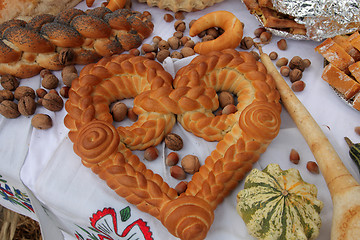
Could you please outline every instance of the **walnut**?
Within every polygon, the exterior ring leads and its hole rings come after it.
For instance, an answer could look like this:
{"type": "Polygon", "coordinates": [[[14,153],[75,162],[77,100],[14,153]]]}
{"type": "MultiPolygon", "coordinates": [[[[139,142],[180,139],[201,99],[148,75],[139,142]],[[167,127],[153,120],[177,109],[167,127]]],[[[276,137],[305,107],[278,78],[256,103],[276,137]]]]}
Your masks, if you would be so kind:
{"type": "Polygon", "coordinates": [[[8,100],[12,101],[14,99],[14,95],[13,94],[10,90],[4,89],[2,90],[0,90],[0,102],[5,101],[3,100],[8,100]]]}
{"type": "Polygon", "coordinates": [[[17,88],[14,93],[14,96],[16,100],[20,100],[21,98],[25,96],[29,96],[33,98],[34,100],[36,95],[35,92],[32,88],[31,88],[27,86],[21,86],[17,88]]]}
{"type": "Polygon", "coordinates": [[[188,57],[194,55],[195,53],[194,49],[189,47],[183,47],[180,52],[181,52],[182,56],[184,57],[188,57]]]}
{"type": "Polygon", "coordinates": [[[174,36],[172,38],[171,36],[168,40],[169,45],[171,49],[175,50],[179,48],[180,46],[180,42],[179,38],[178,38],[174,36]]]}
{"type": "Polygon", "coordinates": [[[25,116],[29,116],[34,114],[36,109],[36,105],[37,105],[34,99],[29,96],[24,96],[26,97],[21,98],[18,103],[18,110],[21,114],[25,116]]]}
{"type": "Polygon", "coordinates": [[[34,116],[31,121],[32,126],[38,129],[47,129],[51,128],[53,124],[50,116],[46,114],[43,114],[39,113],[34,116]]]}
{"type": "Polygon", "coordinates": [[[19,82],[17,78],[11,75],[7,74],[6,74],[1,77],[1,86],[5,89],[10,91],[14,91],[19,85],[19,82]]]}
{"type": "Polygon", "coordinates": [[[165,136],[165,143],[166,147],[172,150],[177,151],[182,149],[183,147],[183,142],[182,138],[178,135],[174,133],[170,133],[165,136]]]}
{"type": "Polygon", "coordinates": [[[164,49],[160,51],[159,51],[157,55],[157,60],[162,63],[166,58],[170,56],[170,51],[165,49],[164,49]]]}
{"type": "Polygon", "coordinates": [[[62,49],[59,53],[59,59],[58,59],[60,64],[65,65],[69,64],[70,63],[74,60],[75,54],[73,49],[64,48],[66,49],[62,49]]]}
{"type": "Polygon", "coordinates": [[[18,105],[14,102],[9,100],[5,100],[0,103],[0,114],[7,118],[11,119],[19,117],[21,115],[19,111],[18,110],[18,105]]]}
{"type": "Polygon", "coordinates": [[[49,93],[45,95],[42,101],[42,105],[47,109],[54,112],[59,111],[63,108],[64,104],[64,102],[62,98],[56,93],[52,92],[49,92],[49,93]]]}
{"type": "Polygon", "coordinates": [[[73,72],[68,72],[70,73],[64,73],[64,76],[63,74],[62,80],[65,85],[69,87],[71,87],[72,83],[73,80],[77,78],[78,78],[78,74],[73,72]]]}
{"type": "Polygon", "coordinates": [[[113,120],[117,122],[122,122],[120,121],[124,120],[127,115],[127,111],[128,111],[127,107],[124,103],[120,102],[116,102],[112,107],[111,109],[111,113],[113,117],[113,120]]]}
{"type": "Polygon", "coordinates": [[[78,72],[75,66],[73,65],[68,65],[66,66],[62,69],[61,74],[62,77],[68,73],[74,73],[78,74],[78,72]]]}
{"type": "Polygon", "coordinates": [[[55,89],[58,85],[59,84],[59,80],[55,75],[51,74],[46,74],[48,75],[45,75],[42,81],[42,86],[46,89],[55,89]]]}

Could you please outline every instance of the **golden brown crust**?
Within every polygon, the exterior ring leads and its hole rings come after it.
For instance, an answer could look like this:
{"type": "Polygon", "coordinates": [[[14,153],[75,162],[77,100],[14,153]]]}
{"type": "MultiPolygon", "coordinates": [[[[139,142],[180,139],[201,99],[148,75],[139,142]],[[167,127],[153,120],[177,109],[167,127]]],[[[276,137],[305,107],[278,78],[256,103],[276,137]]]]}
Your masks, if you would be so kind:
{"type": "Polygon", "coordinates": [[[214,5],[215,4],[223,1],[225,0],[204,0],[200,1],[194,0],[138,0],[138,1],[143,3],[147,3],[147,5],[153,7],[157,7],[161,9],[169,10],[173,12],[183,11],[186,12],[191,12],[201,10],[214,5]]]}
{"type": "MultiPolygon", "coordinates": [[[[64,121],[66,127],[70,130],[69,137],[74,143],[74,151],[81,157],[83,164],[97,174],[119,195],[142,211],[149,213],[161,221],[171,234],[184,240],[204,239],[213,221],[215,209],[246,174],[279,131],[281,106],[279,102],[280,96],[276,90],[274,81],[261,63],[256,61],[252,54],[229,49],[221,52],[214,52],[194,58],[191,64],[179,70],[172,89],[172,78],[159,63],[139,56],[137,57],[125,54],[104,58],[97,63],[85,66],[78,79],[74,80],[65,106],[68,113],[64,121]],[[238,107],[238,113],[223,117],[219,122],[223,121],[221,129],[228,128],[227,133],[219,136],[217,146],[189,183],[187,191],[178,196],[176,191],[163,181],[162,177],[147,169],[137,156],[132,153],[130,149],[143,149],[159,144],[175,123],[175,113],[179,116],[181,124],[186,125],[187,118],[180,117],[189,113],[189,119],[196,118],[200,121],[204,116],[198,113],[214,110],[219,104],[217,99],[216,90],[228,90],[235,93],[242,102],[238,107]],[[115,128],[112,124],[112,117],[109,111],[109,105],[112,101],[134,97],[134,111],[140,118],[132,126],[115,128]],[[212,73],[222,76],[233,75],[228,78],[217,77],[211,78],[212,73]],[[249,93],[242,92],[241,83],[249,89],[249,93]]],[[[195,134],[209,131],[204,128],[198,129],[188,129],[195,134]]]]}
{"type": "Polygon", "coordinates": [[[197,53],[202,54],[206,54],[212,51],[220,51],[225,49],[234,48],[238,47],[242,38],[243,34],[243,27],[240,21],[235,15],[230,12],[226,11],[215,11],[207,14],[201,17],[194,22],[189,33],[191,37],[195,36],[201,32],[212,27],[219,27],[224,30],[224,33],[215,39],[214,40],[198,43],[195,45],[194,50],[197,53]]]}
{"type": "Polygon", "coordinates": [[[121,53],[126,50],[139,47],[144,39],[152,33],[153,25],[146,16],[138,12],[123,9],[113,12],[106,10],[101,11],[102,8],[98,8],[103,14],[101,19],[93,14],[95,11],[89,11],[88,14],[78,9],[70,9],[54,16],[48,14],[35,17],[27,23],[23,21],[13,20],[4,23],[0,25],[0,30],[3,39],[0,43],[0,74],[10,74],[20,78],[26,78],[31,77],[39,73],[42,68],[46,68],[52,70],[61,70],[65,65],[72,64],[87,64],[98,60],[103,57],[121,53]],[[113,20],[121,17],[126,28],[119,29],[118,24],[120,23],[113,20]],[[64,56],[72,56],[65,59],[62,53],[65,48],[72,53],[64,56]],[[112,19],[111,24],[108,23],[107,19],[112,19]],[[35,53],[30,58],[28,53],[35,53]]]}

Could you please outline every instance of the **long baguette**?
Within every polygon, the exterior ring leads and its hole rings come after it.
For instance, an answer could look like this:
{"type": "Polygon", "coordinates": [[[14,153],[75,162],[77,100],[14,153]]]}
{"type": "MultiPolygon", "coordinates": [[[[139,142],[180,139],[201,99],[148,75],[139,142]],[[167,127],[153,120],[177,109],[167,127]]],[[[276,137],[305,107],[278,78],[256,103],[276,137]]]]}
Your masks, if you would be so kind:
{"type": "Polygon", "coordinates": [[[333,210],[331,236],[331,240],[352,240],[359,239],[360,233],[360,185],[353,177],[346,168],[335,150],[319,126],[304,106],[293,92],[275,67],[267,54],[262,52],[261,47],[259,47],[261,60],[267,69],[270,75],[274,78],[276,85],[281,97],[282,102],[309,146],[319,166],[321,172],[326,182],[332,198],[333,206],[333,210]]]}

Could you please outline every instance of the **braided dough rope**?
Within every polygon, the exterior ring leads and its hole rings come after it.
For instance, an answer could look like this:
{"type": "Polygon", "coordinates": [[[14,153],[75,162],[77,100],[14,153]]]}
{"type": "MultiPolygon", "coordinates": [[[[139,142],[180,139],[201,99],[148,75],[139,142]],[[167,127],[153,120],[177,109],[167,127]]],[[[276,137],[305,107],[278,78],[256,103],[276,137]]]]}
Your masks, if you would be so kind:
{"type": "Polygon", "coordinates": [[[28,78],[36,75],[44,68],[52,70],[61,70],[65,65],[74,64],[86,64],[98,61],[102,57],[121,53],[132,48],[136,48],[140,46],[143,40],[151,34],[153,29],[153,23],[144,15],[139,12],[122,9],[112,12],[108,8],[100,7],[84,12],[81,10],[73,8],[62,12],[56,16],[45,14],[36,16],[28,22],[17,20],[10,20],[0,25],[0,74],[10,74],[20,78],[28,78]]]}
{"type": "MultiPolygon", "coordinates": [[[[182,68],[176,77],[175,88],[171,87],[171,77],[157,62],[138,56],[122,55],[105,58],[95,64],[88,65],[82,70],[78,79],[74,80],[66,106],[68,113],[64,120],[66,127],[70,128],[69,137],[74,143],[74,152],[81,157],[84,165],[88,167],[108,184],[117,194],[144,211],[159,219],[171,234],[182,239],[204,239],[213,221],[216,208],[252,167],[279,131],[281,107],[273,79],[267,75],[262,64],[256,62],[252,54],[233,50],[224,50],[195,58],[188,67],[182,68]],[[232,126],[219,142],[217,146],[189,183],[186,192],[178,196],[175,190],[163,181],[162,177],[148,169],[130,149],[144,149],[148,146],[157,144],[173,128],[175,113],[180,117],[190,111],[190,119],[200,113],[198,120],[205,116],[201,114],[219,105],[215,89],[232,91],[236,94],[244,88],[251,93],[246,94],[253,100],[240,99],[245,102],[240,104],[240,113],[233,114],[228,118],[238,118],[232,126]],[[120,126],[117,130],[113,125],[108,105],[113,101],[134,96],[134,111],[139,115],[139,119],[134,125],[138,128],[127,137],[128,129],[131,133],[132,126],[125,130],[120,126]],[[212,71],[220,72],[218,78],[209,78],[212,71]],[[221,76],[232,75],[223,82],[221,76]],[[153,136],[146,135],[152,131],[153,136]],[[245,82],[239,86],[237,82],[245,82]],[[147,122],[149,115],[153,117],[147,122]],[[248,70],[246,66],[253,66],[248,70]],[[236,68],[237,64],[243,67],[236,68]]],[[[186,123],[185,117],[182,122],[186,123]]]]}
{"type": "Polygon", "coordinates": [[[191,27],[189,32],[190,36],[194,37],[203,31],[212,27],[221,27],[225,32],[215,39],[214,40],[198,43],[195,45],[194,50],[197,53],[202,54],[206,54],[212,51],[219,51],[230,48],[234,49],[239,46],[242,39],[243,33],[243,26],[239,19],[235,15],[230,12],[226,11],[216,11],[207,14],[201,17],[194,22],[191,27]]]}

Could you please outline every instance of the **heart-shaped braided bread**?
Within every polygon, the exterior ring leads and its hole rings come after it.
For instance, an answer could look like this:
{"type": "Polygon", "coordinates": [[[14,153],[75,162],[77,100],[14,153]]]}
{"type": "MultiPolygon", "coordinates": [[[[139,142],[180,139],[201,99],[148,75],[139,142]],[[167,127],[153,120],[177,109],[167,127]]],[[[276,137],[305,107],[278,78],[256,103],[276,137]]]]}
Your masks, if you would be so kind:
{"type": "Polygon", "coordinates": [[[121,53],[130,49],[139,47],[144,39],[148,37],[153,31],[153,23],[149,20],[149,16],[136,11],[132,11],[125,9],[120,9],[113,12],[107,8],[103,7],[98,7],[85,12],[79,9],[72,8],[64,11],[55,16],[48,14],[37,15],[28,22],[20,20],[10,20],[0,24],[0,74],[10,74],[20,78],[28,78],[36,75],[44,68],[52,70],[61,70],[65,65],[74,64],[86,64],[96,62],[102,57],[121,53]]]}
{"type": "Polygon", "coordinates": [[[65,118],[65,125],[70,129],[69,136],[74,143],[74,152],[81,157],[83,164],[97,174],[119,195],[142,211],[147,212],[161,221],[171,234],[182,239],[204,239],[214,219],[214,211],[219,203],[234,189],[271,142],[277,136],[280,126],[280,118],[281,106],[279,102],[280,97],[275,87],[275,83],[262,64],[256,60],[250,53],[233,50],[224,50],[198,56],[187,66],[179,70],[172,85],[172,78],[159,63],[140,56],[121,55],[104,58],[97,63],[86,66],[81,72],[79,78],[74,81],[66,105],[68,114],[65,118]],[[172,128],[175,123],[175,115],[185,129],[207,140],[220,142],[188,184],[187,190],[179,196],[176,191],[163,181],[162,177],[148,169],[131,150],[157,145],[172,128]],[[140,117],[132,126],[115,128],[112,124],[112,118],[109,112],[109,105],[116,100],[134,97],[134,110],[140,117]],[[218,108],[219,104],[216,92],[224,90],[229,91],[236,95],[238,100],[237,112],[229,115],[214,116],[212,112],[218,108]]]}

